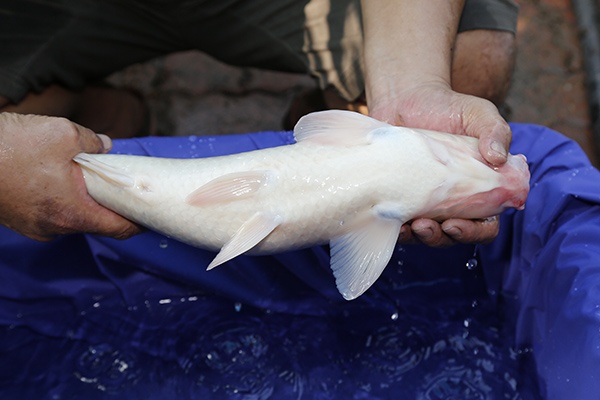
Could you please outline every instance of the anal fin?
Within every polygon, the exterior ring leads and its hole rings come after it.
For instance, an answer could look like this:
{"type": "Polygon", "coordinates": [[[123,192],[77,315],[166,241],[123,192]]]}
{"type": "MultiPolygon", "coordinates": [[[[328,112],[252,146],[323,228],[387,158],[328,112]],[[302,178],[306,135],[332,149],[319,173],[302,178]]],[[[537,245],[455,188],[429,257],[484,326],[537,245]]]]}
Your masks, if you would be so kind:
{"type": "Polygon", "coordinates": [[[250,219],[245,222],[223,247],[206,269],[209,270],[234,258],[242,254],[251,249],[255,246],[271,233],[275,228],[281,224],[282,218],[278,215],[271,215],[257,211],[250,219]]]}
{"type": "Polygon", "coordinates": [[[332,240],[330,244],[331,258],[331,265],[339,291],[346,300],[351,300],[356,298],[366,291],[379,277],[387,265],[393,253],[403,221],[393,218],[383,218],[375,214],[365,223],[360,224],[343,235],[332,240]]]}

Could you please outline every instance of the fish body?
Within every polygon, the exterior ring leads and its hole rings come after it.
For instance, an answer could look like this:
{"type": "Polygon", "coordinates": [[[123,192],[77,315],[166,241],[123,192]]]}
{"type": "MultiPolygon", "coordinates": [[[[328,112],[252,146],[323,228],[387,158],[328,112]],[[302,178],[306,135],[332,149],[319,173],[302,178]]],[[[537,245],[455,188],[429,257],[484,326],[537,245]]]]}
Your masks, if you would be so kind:
{"type": "Polygon", "coordinates": [[[392,126],[359,114],[345,111],[325,111],[304,116],[295,127],[296,144],[225,156],[200,159],[177,159],[105,154],[101,155],[79,154],[73,159],[81,165],[88,191],[96,201],[120,214],[149,228],[194,246],[220,252],[208,268],[213,268],[241,254],[269,254],[326,243],[331,245],[331,264],[339,291],[347,299],[356,298],[375,282],[391,258],[401,225],[421,216],[441,221],[450,218],[486,218],[497,214],[510,207],[523,208],[529,189],[529,173],[524,156],[510,156],[506,165],[495,169],[485,164],[480,155],[474,138],[392,126]]]}

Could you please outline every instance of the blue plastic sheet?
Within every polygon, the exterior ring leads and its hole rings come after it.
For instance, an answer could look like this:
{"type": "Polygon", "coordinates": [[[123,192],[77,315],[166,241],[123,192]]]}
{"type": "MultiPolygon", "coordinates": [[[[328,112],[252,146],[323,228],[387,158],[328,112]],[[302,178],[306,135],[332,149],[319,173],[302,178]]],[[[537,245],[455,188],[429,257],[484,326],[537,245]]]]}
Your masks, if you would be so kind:
{"type": "MultiPolygon", "coordinates": [[[[89,235],[72,235],[47,243],[34,242],[2,227],[0,236],[0,398],[140,398],[331,399],[444,398],[489,399],[501,398],[596,399],[600,392],[600,177],[577,145],[556,132],[539,126],[514,124],[512,152],[526,154],[532,174],[530,195],[524,211],[506,211],[501,217],[501,232],[493,243],[483,246],[462,245],[442,250],[416,245],[399,246],[379,281],[359,299],[346,303],[336,290],[325,246],[272,256],[240,257],[208,273],[205,268],[215,254],[185,245],[150,231],[124,241],[89,235]]],[[[207,157],[293,143],[291,133],[266,132],[236,136],[132,139],[115,142],[113,152],[169,157],[207,157]]]]}

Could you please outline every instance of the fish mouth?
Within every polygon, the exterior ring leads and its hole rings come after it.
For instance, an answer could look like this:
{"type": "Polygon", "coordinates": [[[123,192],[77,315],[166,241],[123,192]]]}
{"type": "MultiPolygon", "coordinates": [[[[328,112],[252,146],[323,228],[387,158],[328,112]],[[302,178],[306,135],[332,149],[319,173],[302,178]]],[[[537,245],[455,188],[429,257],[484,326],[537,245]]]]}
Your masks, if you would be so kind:
{"type": "Polygon", "coordinates": [[[522,154],[515,155],[509,155],[507,162],[504,166],[500,167],[500,171],[502,174],[502,186],[508,190],[508,200],[504,202],[504,206],[515,208],[519,210],[523,210],[530,190],[530,172],[526,156],[522,154]]]}

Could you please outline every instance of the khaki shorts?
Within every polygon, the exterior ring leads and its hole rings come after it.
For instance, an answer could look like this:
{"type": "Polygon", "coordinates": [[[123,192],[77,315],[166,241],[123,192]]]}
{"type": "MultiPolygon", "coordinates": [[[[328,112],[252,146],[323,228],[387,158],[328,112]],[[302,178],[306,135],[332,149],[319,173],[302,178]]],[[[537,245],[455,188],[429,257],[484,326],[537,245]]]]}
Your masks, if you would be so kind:
{"type": "MultiPolygon", "coordinates": [[[[108,75],[129,65],[174,52],[195,49],[202,51],[228,64],[310,74],[316,78],[322,88],[333,86],[347,101],[357,98],[364,89],[362,69],[362,28],[359,0],[70,0],[0,0],[0,94],[17,104],[29,91],[38,92],[54,82],[76,91],[91,82],[99,81],[108,75]]],[[[516,31],[517,7],[512,0],[467,0],[458,31],[484,29],[516,31]]]]}

